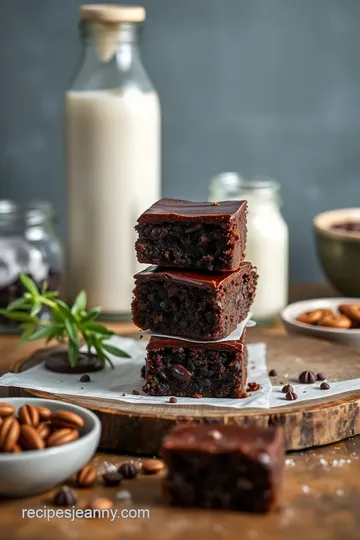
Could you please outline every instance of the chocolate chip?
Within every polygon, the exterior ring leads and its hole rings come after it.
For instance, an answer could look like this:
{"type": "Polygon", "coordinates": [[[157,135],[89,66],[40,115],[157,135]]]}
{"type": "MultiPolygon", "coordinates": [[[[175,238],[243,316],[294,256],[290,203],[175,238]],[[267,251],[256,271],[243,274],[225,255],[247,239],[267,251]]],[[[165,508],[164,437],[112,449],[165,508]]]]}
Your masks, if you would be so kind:
{"type": "Polygon", "coordinates": [[[330,389],[330,385],[326,382],[322,382],[320,386],[320,389],[323,390],[328,390],[330,389]]]}
{"type": "Polygon", "coordinates": [[[138,470],[136,466],[133,462],[124,462],[119,466],[118,471],[122,476],[125,479],[135,479],[138,473],[138,470]]]}
{"type": "Polygon", "coordinates": [[[189,371],[182,366],[178,364],[172,367],[171,372],[174,378],[175,378],[182,381],[188,381],[191,379],[192,375],[189,371]]]}
{"type": "Polygon", "coordinates": [[[173,403],[171,404],[177,403],[177,399],[175,397],[171,397],[169,400],[169,403],[173,403]]]}
{"type": "Polygon", "coordinates": [[[292,385],[288,384],[286,385],[282,388],[282,391],[283,393],[294,392],[294,389],[292,385]]]}
{"type": "Polygon", "coordinates": [[[146,367],[146,365],[143,365],[141,368],[141,377],[145,379],[146,367]]]}
{"type": "Polygon", "coordinates": [[[131,493],[127,490],[121,490],[116,493],[116,499],[121,502],[128,502],[132,501],[132,498],[131,493]]]}
{"type": "Polygon", "coordinates": [[[126,396],[126,393],[122,393],[122,396],[126,396]]]}
{"type": "Polygon", "coordinates": [[[144,335],[140,333],[139,338],[139,340],[143,339],[144,336],[142,336],[144,335]]]}
{"type": "Polygon", "coordinates": [[[137,390],[135,388],[132,392],[133,395],[140,395],[140,392],[137,390]]]}
{"type": "Polygon", "coordinates": [[[299,397],[298,396],[294,391],[290,391],[288,392],[287,392],[285,397],[287,401],[288,400],[295,400],[299,397]]]}
{"type": "Polygon", "coordinates": [[[269,372],[269,376],[272,377],[274,377],[278,375],[278,373],[275,369],[271,369],[269,372]]]}
{"type": "Polygon", "coordinates": [[[122,476],[118,471],[111,471],[113,472],[108,472],[103,474],[103,478],[105,485],[110,486],[115,486],[119,485],[123,477],[122,476]]]}
{"type": "Polygon", "coordinates": [[[90,376],[87,374],[85,374],[81,376],[80,381],[80,382],[87,383],[85,382],[90,382],[91,380],[90,376]]]}
{"type": "Polygon", "coordinates": [[[300,383],[306,384],[310,384],[315,382],[316,381],[316,377],[314,373],[312,371],[308,370],[307,370],[300,373],[299,378],[300,383]]]}
{"type": "Polygon", "coordinates": [[[57,506],[72,506],[77,504],[78,498],[76,494],[72,489],[67,486],[63,486],[60,490],[56,492],[53,498],[52,503],[57,506]]]}
{"type": "Polygon", "coordinates": [[[317,380],[322,381],[326,380],[327,377],[326,374],[319,372],[321,373],[317,373],[316,378],[317,380]]]}

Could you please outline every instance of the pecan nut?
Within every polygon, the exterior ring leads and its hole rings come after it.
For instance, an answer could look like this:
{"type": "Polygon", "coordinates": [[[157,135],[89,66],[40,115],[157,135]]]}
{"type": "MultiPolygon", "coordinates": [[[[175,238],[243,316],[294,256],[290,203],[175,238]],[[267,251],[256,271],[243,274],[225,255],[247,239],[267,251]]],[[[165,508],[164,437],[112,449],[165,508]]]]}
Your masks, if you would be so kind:
{"type": "Polygon", "coordinates": [[[40,421],[46,421],[50,419],[52,413],[50,409],[46,407],[40,406],[36,406],[37,411],[38,410],[40,421]]]}
{"type": "Polygon", "coordinates": [[[39,416],[39,412],[37,408],[31,405],[24,405],[19,409],[18,414],[19,422],[24,425],[31,425],[35,427],[37,427],[39,423],[40,419],[39,416]]]}
{"type": "Polygon", "coordinates": [[[314,325],[318,324],[321,319],[326,316],[333,315],[333,312],[329,309],[318,309],[314,310],[308,311],[302,313],[298,316],[296,318],[297,321],[306,324],[314,325]]]}
{"type": "Polygon", "coordinates": [[[46,443],[47,447],[51,447],[63,445],[74,441],[79,438],[79,434],[77,430],[68,428],[64,428],[56,431],[51,434],[47,439],[46,443]]]}
{"type": "Polygon", "coordinates": [[[40,450],[45,448],[45,444],[43,439],[39,434],[34,426],[23,424],[20,428],[20,443],[23,448],[27,450],[40,450]]]}
{"type": "Polygon", "coordinates": [[[0,429],[0,447],[3,452],[12,452],[16,446],[18,442],[20,433],[20,427],[19,423],[17,419],[13,417],[7,417],[3,422],[0,429]]]}
{"type": "Polygon", "coordinates": [[[84,420],[78,414],[68,411],[62,410],[58,410],[53,412],[51,416],[51,421],[54,426],[58,428],[81,429],[84,425],[84,420]]]}
{"type": "Polygon", "coordinates": [[[78,472],[76,476],[76,482],[79,487],[89,487],[93,485],[96,481],[97,479],[97,469],[94,467],[90,466],[86,466],[81,469],[78,472]]]}
{"type": "Polygon", "coordinates": [[[41,438],[45,440],[51,434],[52,430],[51,424],[48,422],[41,422],[37,427],[37,431],[41,438]]]}
{"type": "Polygon", "coordinates": [[[0,417],[3,418],[14,415],[16,410],[14,406],[8,403],[4,402],[5,403],[0,403],[0,417]]]}
{"type": "Polygon", "coordinates": [[[327,315],[325,316],[318,322],[318,326],[329,327],[327,328],[344,329],[349,329],[352,325],[351,321],[347,316],[339,314],[330,314],[332,315],[327,315]]]}

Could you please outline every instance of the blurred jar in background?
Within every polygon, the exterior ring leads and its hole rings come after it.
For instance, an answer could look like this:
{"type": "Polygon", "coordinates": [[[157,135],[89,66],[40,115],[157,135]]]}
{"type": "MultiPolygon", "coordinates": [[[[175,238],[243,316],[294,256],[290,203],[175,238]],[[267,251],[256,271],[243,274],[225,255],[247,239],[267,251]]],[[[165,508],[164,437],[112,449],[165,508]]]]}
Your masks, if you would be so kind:
{"type": "Polygon", "coordinates": [[[259,278],[255,300],[251,308],[254,320],[260,323],[268,324],[278,316],[283,307],[288,303],[288,227],[280,212],[280,184],[273,179],[265,178],[246,180],[236,173],[224,173],[213,179],[210,185],[210,201],[244,199],[248,201],[248,231],[246,253],[246,259],[257,267],[259,278]]]}
{"type": "MultiPolygon", "coordinates": [[[[0,308],[4,308],[11,302],[22,295],[24,291],[23,287],[18,277],[20,273],[25,273],[35,281],[40,288],[46,280],[50,289],[59,291],[60,287],[62,264],[62,251],[60,241],[55,232],[55,224],[56,218],[54,210],[50,203],[38,201],[22,206],[10,200],[0,200],[0,308]]],[[[0,330],[5,333],[17,330],[18,324],[0,315],[0,330]]]]}

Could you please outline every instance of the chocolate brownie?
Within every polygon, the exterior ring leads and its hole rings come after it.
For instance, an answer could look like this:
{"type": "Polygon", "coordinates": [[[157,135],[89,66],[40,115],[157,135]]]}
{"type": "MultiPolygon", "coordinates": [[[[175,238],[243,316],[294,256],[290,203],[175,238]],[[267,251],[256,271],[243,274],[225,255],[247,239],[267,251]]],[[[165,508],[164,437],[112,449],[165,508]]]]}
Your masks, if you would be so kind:
{"type": "Polygon", "coordinates": [[[132,307],[133,321],[139,328],[173,336],[181,336],[198,339],[221,339],[229,335],[247,315],[255,294],[257,275],[255,270],[250,263],[244,262],[237,271],[212,274],[207,274],[166,269],[152,266],[135,275],[135,286],[132,307]]]}
{"type": "Polygon", "coordinates": [[[163,443],[162,452],[168,471],[168,475],[164,482],[164,489],[170,503],[175,506],[230,509],[251,512],[266,512],[279,508],[279,503],[284,465],[284,438],[282,429],[274,427],[264,428],[253,426],[180,424],[168,436],[163,443]]]}
{"type": "Polygon", "coordinates": [[[247,201],[226,201],[217,203],[197,202],[164,198],[158,201],[140,216],[136,228],[139,237],[136,243],[136,251],[139,262],[164,266],[212,271],[225,271],[237,269],[245,256],[247,201]]]}
{"type": "Polygon", "coordinates": [[[211,343],[197,343],[176,339],[152,337],[147,345],[147,358],[144,391],[152,395],[163,396],[169,395],[176,396],[199,397],[240,398],[246,395],[245,388],[247,373],[247,348],[245,344],[245,330],[240,340],[211,343]]]}

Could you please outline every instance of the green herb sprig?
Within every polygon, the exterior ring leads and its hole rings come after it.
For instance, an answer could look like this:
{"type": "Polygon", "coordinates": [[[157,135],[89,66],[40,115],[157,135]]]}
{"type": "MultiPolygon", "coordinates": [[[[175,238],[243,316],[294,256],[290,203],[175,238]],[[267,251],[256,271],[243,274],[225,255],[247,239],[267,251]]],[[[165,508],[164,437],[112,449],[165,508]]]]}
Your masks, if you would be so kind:
{"type": "Polygon", "coordinates": [[[25,290],[23,296],[10,303],[6,309],[0,309],[0,314],[10,319],[18,322],[22,333],[20,344],[45,338],[47,343],[52,340],[57,340],[60,344],[67,341],[69,365],[74,368],[79,360],[81,341],[86,343],[88,354],[94,349],[98,358],[114,367],[108,354],[120,357],[129,358],[128,354],[120,349],[106,342],[114,333],[96,321],[101,312],[101,307],[93,307],[86,310],[87,298],[85,291],[80,292],[71,308],[64,302],[58,298],[58,293],[48,290],[48,283],[44,283],[40,291],[35,282],[28,276],[22,273],[18,275],[25,290]],[[38,315],[43,307],[47,307],[51,316],[51,321],[41,320],[38,315]]]}

